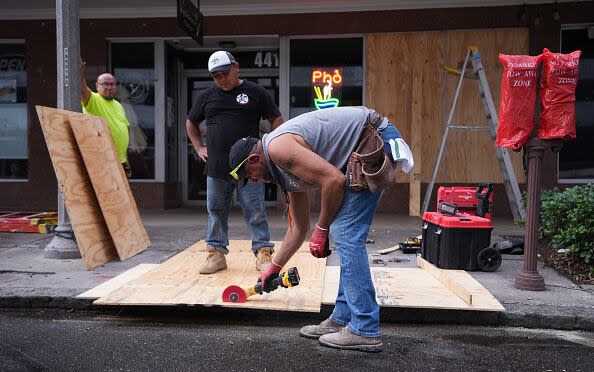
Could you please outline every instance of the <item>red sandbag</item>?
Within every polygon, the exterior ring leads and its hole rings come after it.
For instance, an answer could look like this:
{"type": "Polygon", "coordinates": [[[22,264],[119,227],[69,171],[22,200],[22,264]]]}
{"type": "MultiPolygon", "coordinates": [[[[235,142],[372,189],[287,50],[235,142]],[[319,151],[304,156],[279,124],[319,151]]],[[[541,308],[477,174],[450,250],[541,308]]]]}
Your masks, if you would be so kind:
{"type": "Polygon", "coordinates": [[[575,51],[568,54],[552,53],[546,47],[543,51],[543,68],[541,81],[540,94],[542,109],[540,116],[540,125],[537,132],[537,136],[542,139],[572,139],[576,137],[575,113],[575,92],[578,80],[578,67],[581,51],[575,51]]]}
{"type": "Polygon", "coordinates": [[[497,130],[496,145],[505,148],[518,149],[526,142],[534,126],[534,113],[537,88],[538,68],[542,56],[510,55],[499,54],[499,58],[504,68],[501,87],[501,97],[499,109],[499,121],[497,130]]]}

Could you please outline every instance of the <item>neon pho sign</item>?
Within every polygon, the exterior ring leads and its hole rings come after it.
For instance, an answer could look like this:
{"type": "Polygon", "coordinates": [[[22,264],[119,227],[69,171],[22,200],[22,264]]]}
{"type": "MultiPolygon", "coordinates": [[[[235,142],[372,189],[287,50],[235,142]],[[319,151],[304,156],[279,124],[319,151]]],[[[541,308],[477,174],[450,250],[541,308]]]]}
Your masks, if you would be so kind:
{"type": "Polygon", "coordinates": [[[327,108],[338,107],[340,104],[343,82],[343,69],[335,67],[319,67],[315,68],[312,68],[312,84],[314,92],[314,105],[317,110],[327,108]]]}

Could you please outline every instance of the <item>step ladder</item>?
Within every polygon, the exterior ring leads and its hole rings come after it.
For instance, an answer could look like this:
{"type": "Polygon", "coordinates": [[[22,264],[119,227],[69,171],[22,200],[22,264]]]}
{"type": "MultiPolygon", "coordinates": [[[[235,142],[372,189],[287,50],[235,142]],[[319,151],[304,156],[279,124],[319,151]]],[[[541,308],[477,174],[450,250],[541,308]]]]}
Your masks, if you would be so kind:
{"type": "MultiPolygon", "coordinates": [[[[450,130],[456,130],[477,131],[488,130],[495,145],[496,134],[498,122],[498,114],[494,104],[492,96],[481,60],[478,47],[469,45],[461,71],[448,67],[443,68],[447,72],[460,75],[452,104],[448,117],[444,134],[441,141],[440,148],[429,184],[425,195],[422,210],[423,213],[427,211],[432,192],[443,154],[445,150],[446,142],[450,130]],[[478,86],[486,115],[487,121],[487,125],[452,125],[452,119],[464,78],[468,78],[477,80],[478,86]],[[469,59],[473,67],[475,73],[466,73],[469,59]]],[[[525,211],[521,193],[509,154],[507,149],[495,146],[497,158],[500,168],[506,192],[510,205],[514,220],[520,220],[525,221],[525,211]]]]}

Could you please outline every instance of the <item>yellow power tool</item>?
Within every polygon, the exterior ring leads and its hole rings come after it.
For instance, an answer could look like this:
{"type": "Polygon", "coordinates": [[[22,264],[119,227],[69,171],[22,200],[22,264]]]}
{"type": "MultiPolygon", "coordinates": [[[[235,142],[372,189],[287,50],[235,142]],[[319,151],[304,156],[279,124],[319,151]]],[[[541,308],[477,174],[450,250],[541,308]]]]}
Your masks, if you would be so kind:
{"type": "MultiPolygon", "coordinates": [[[[263,294],[261,277],[254,286],[247,288],[243,288],[236,285],[232,285],[226,288],[223,293],[222,298],[224,302],[245,303],[248,297],[258,294],[263,294]]],[[[279,276],[272,281],[272,290],[276,290],[278,287],[289,288],[296,286],[299,284],[300,279],[298,271],[296,267],[292,267],[288,271],[280,273],[279,276]]]]}

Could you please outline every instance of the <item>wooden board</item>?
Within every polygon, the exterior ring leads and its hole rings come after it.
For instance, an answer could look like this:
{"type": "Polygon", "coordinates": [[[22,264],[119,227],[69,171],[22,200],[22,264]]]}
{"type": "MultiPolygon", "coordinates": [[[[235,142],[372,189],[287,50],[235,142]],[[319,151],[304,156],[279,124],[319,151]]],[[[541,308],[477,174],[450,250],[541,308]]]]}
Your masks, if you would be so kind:
{"type": "MultiPolygon", "coordinates": [[[[366,96],[366,104],[377,111],[387,115],[395,124],[410,147],[415,159],[415,166],[409,175],[398,172],[396,181],[411,183],[411,200],[420,200],[420,181],[426,182],[430,175],[435,157],[421,159],[421,155],[431,148],[439,146],[439,141],[443,132],[443,76],[440,71],[444,58],[445,32],[413,32],[411,33],[383,34],[368,35],[367,45],[366,96]]],[[[410,213],[416,214],[414,201],[410,213]]]]}
{"type": "MultiPolygon", "coordinates": [[[[431,274],[420,268],[394,268],[372,267],[371,272],[376,291],[377,302],[383,307],[426,308],[489,311],[504,311],[503,306],[478,282],[465,271],[457,270],[448,270],[448,275],[472,295],[472,304],[467,303],[449,290],[437,279],[431,274]]],[[[336,266],[328,266],[326,270],[322,303],[330,305],[334,303],[338,290],[340,268],[336,266]]]]}
{"type": "Polygon", "coordinates": [[[445,87],[445,79],[440,70],[444,60],[447,48],[445,32],[432,32],[430,33],[421,33],[424,40],[423,45],[423,51],[417,58],[420,68],[416,69],[421,75],[415,77],[415,81],[421,79],[419,95],[412,97],[420,102],[417,111],[421,112],[412,118],[420,120],[420,133],[413,137],[415,148],[411,148],[416,162],[419,158],[419,168],[415,171],[419,174],[420,182],[429,182],[434,166],[437,152],[443,133],[444,123],[446,119],[446,113],[444,101],[445,87]]]}
{"type": "Polygon", "coordinates": [[[414,46],[411,86],[411,133],[409,142],[414,159],[415,165],[409,176],[409,216],[421,216],[421,184],[426,164],[431,164],[424,161],[423,156],[424,147],[438,146],[438,136],[432,128],[439,125],[443,121],[440,106],[440,98],[436,93],[443,89],[441,76],[438,71],[439,65],[443,58],[443,46],[444,32],[429,32],[427,33],[416,33],[409,36],[410,42],[414,46]]]}
{"type": "Polygon", "coordinates": [[[101,211],[70,125],[70,118],[74,115],[83,115],[77,113],[40,106],[36,106],[37,111],[52,162],[70,219],[86,269],[89,270],[110,261],[115,258],[117,254],[101,211]]]}
{"type": "Polygon", "coordinates": [[[120,260],[125,260],[145,250],[150,244],[148,235],[143,225],[127,179],[118,158],[114,144],[105,119],[97,116],[77,114],[70,116],[70,123],[99,204],[120,260]]]}
{"type": "MultiPolygon", "coordinates": [[[[496,107],[499,107],[502,68],[498,58],[499,53],[526,54],[528,50],[528,30],[524,28],[508,28],[510,29],[370,34],[367,39],[366,82],[366,105],[388,116],[396,125],[411,148],[416,163],[410,175],[397,174],[397,182],[410,183],[409,200],[409,213],[416,216],[420,197],[420,184],[430,180],[457,81],[455,76],[442,73],[441,68],[446,65],[456,67],[462,62],[468,45],[478,45],[496,107]]],[[[496,160],[494,143],[487,132],[453,132],[449,135],[445,153],[436,182],[441,183],[467,183],[488,182],[501,183],[500,169],[496,160]]],[[[482,124],[486,121],[483,107],[475,80],[469,80],[464,83],[453,122],[460,124],[482,124]]],[[[519,183],[525,182],[521,161],[521,154],[510,153],[519,183]]]]}
{"type": "MultiPolygon", "coordinates": [[[[502,65],[498,59],[499,53],[508,54],[528,54],[528,29],[522,28],[511,28],[507,29],[451,31],[447,32],[448,42],[446,66],[458,67],[463,61],[468,45],[478,45],[486,75],[496,108],[499,108],[501,85],[502,65]]],[[[484,182],[502,183],[501,171],[496,159],[495,145],[488,132],[451,131],[444,156],[445,172],[442,178],[438,178],[437,182],[467,182],[471,183],[484,182]]],[[[462,86],[457,107],[453,117],[453,124],[475,124],[480,125],[486,123],[484,110],[477,86],[476,80],[465,79],[462,86]]],[[[516,153],[509,151],[517,179],[521,183],[525,183],[521,153],[516,153]]],[[[448,74],[446,91],[448,110],[455,92],[458,76],[448,74]]],[[[473,66],[469,63],[471,72],[473,66]]]]}
{"type": "Polygon", "coordinates": [[[117,289],[129,282],[145,274],[151,270],[159,266],[159,264],[140,264],[113,278],[77,296],[76,298],[83,299],[97,299],[106,296],[117,289]]]}
{"type": "MultiPolygon", "coordinates": [[[[182,304],[212,306],[220,306],[310,312],[320,312],[322,289],[326,260],[313,258],[310,254],[306,242],[286,265],[285,270],[295,265],[299,271],[301,280],[299,285],[289,289],[281,288],[268,294],[254,296],[249,298],[247,303],[227,303],[222,301],[222,292],[228,285],[238,285],[242,287],[248,287],[255,284],[259,274],[255,269],[255,258],[251,250],[251,240],[230,241],[230,253],[226,256],[228,269],[209,275],[202,275],[197,272],[207,255],[205,244],[202,240],[163,263],[158,267],[94,302],[99,305],[173,305],[182,304]]],[[[276,247],[280,246],[280,242],[276,242],[276,247]]]]}
{"type": "Polygon", "coordinates": [[[473,301],[473,297],[471,293],[458,283],[456,279],[449,275],[449,270],[445,270],[438,268],[429,262],[425,260],[419,255],[417,255],[417,266],[424,270],[430,274],[442,283],[446,288],[459,297],[468,304],[472,305],[473,301]]]}
{"type": "MultiPolygon", "coordinates": [[[[410,90],[411,68],[410,59],[406,57],[411,53],[412,48],[401,34],[370,34],[367,38],[366,85],[366,105],[380,113],[389,117],[396,125],[405,140],[408,141],[410,130],[410,100],[411,94],[410,90]]],[[[402,177],[397,177],[398,181],[402,183],[402,177]]]]}

